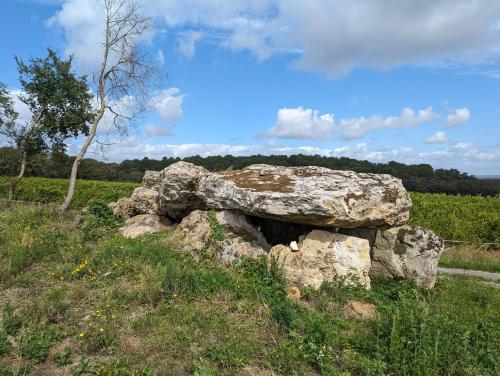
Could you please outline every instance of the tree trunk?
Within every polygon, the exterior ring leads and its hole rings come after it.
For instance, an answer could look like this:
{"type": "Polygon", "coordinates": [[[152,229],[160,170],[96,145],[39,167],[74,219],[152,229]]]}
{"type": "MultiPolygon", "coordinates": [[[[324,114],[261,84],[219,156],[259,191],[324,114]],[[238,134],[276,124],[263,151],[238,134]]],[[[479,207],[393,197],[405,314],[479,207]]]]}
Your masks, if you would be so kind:
{"type": "Polygon", "coordinates": [[[102,104],[99,112],[96,116],[93,123],[89,134],[85,140],[80,151],[74,161],[71,172],[70,181],[68,192],[64,201],[60,207],[60,212],[65,212],[70,207],[76,188],[76,184],[78,169],[81,162],[93,140],[97,131],[97,127],[104,114],[105,110],[104,104],[102,104]]]}
{"type": "Polygon", "coordinates": [[[19,183],[24,175],[26,167],[27,157],[27,152],[23,150],[22,154],[21,165],[20,171],[17,177],[14,178],[10,185],[9,193],[7,202],[6,207],[10,207],[14,199],[15,194],[19,183]]]}

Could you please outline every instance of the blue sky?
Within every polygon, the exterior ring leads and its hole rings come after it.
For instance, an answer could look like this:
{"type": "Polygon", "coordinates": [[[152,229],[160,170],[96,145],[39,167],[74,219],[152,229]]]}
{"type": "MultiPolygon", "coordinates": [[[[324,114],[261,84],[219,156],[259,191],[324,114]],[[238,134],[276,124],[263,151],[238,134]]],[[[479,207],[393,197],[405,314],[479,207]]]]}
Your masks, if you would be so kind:
{"type": "MultiPolygon", "coordinates": [[[[149,157],[226,154],[293,154],[298,153],[343,156],[380,162],[394,160],[406,163],[429,163],[435,167],[454,168],[477,174],[500,174],[500,2],[494,0],[378,1],[359,0],[354,3],[340,0],[258,0],[254,1],[192,0],[142,0],[143,11],[155,19],[155,29],[143,44],[169,78],[152,93],[149,110],[126,136],[99,134],[108,144],[100,154],[101,158],[116,160],[149,157]]],[[[45,47],[53,47],[63,55],[74,54],[79,73],[92,72],[100,57],[100,12],[94,0],[3,0],[1,17],[0,78],[16,94],[18,87],[14,54],[24,58],[45,55],[45,47]]],[[[75,153],[82,141],[68,140],[70,153],[75,153]]]]}

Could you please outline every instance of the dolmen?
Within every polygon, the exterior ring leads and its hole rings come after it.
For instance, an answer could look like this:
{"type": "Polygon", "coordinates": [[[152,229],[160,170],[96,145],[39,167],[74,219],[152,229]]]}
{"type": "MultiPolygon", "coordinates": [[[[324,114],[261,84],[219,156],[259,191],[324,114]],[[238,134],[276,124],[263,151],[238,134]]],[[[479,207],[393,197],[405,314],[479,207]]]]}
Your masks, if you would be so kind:
{"type": "Polygon", "coordinates": [[[201,250],[212,249],[221,265],[231,266],[247,257],[265,257],[282,267],[289,284],[319,289],[322,283],[340,279],[346,283],[361,285],[370,289],[370,277],[382,276],[400,279],[411,278],[420,286],[431,288],[435,285],[437,265],[444,248],[443,240],[431,231],[422,227],[408,225],[411,205],[411,198],[399,179],[386,174],[358,173],[311,166],[305,167],[287,167],[258,164],[239,170],[209,172],[205,168],[181,161],[173,164],[161,171],[147,171],[144,176],[142,186],[135,189],[132,195],[110,204],[112,211],[127,222],[120,231],[124,236],[135,237],[147,233],[170,230],[177,249],[192,252],[194,256],[201,250]]]}

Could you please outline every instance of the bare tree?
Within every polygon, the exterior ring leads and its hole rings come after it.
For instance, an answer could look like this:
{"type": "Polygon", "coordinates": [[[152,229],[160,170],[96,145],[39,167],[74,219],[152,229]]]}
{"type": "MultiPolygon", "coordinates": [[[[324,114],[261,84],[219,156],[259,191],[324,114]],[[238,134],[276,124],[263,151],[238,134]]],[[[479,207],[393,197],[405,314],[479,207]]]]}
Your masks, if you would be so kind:
{"type": "Polygon", "coordinates": [[[88,149],[95,140],[98,128],[106,113],[111,115],[114,128],[123,131],[134,118],[146,109],[149,85],[158,70],[150,62],[146,54],[141,51],[141,42],[153,26],[150,19],[141,15],[139,2],[134,0],[99,0],[99,4],[103,12],[104,18],[103,55],[99,70],[94,76],[94,82],[96,86],[97,111],[89,129],[89,133],[73,163],[67,195],[59,210],[63,212],[67,210],[71,204],[75,192],[78,168],[88,149]],[[120,104],[123,100],[133,102],[134,112],[124,111],[120,104]]]}

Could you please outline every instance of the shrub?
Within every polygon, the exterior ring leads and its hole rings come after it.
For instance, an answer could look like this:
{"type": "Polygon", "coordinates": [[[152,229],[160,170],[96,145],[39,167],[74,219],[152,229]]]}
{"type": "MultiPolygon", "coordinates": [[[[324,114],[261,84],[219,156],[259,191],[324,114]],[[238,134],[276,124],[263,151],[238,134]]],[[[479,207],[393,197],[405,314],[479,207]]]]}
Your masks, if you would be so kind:
{"type": "Polygon", "coordinates": [[[84,239],[89,240],[96,239],[102,236],[109,228],[113,228],[122,223],[121,219],[113,214],[111,210],[108,208],[107,203],[102,199],[94,198],[88,201],[87,209],[83,216],[83,224],[82,229],[84,233],[84,239]]]}

